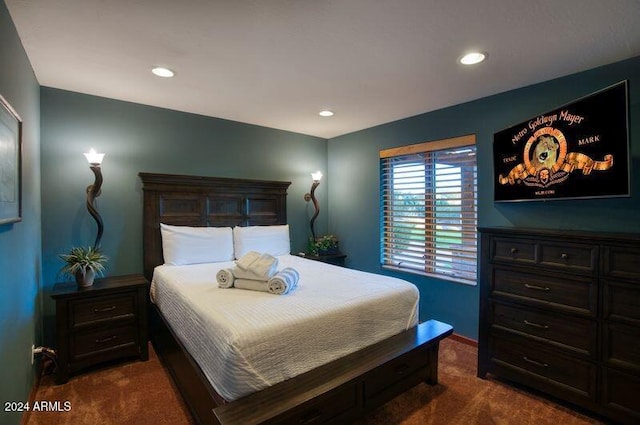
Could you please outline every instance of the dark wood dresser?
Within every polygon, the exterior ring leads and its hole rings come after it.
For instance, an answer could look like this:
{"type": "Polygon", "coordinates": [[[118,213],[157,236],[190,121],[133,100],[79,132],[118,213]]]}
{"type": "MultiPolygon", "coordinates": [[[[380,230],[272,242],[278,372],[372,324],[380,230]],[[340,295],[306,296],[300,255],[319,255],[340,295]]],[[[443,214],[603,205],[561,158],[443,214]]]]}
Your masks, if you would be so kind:
{"type": "Polygon", "coordinates": [[[108,361],[137,356],[144,361],[148,359],[147,301],[148,282],[142,275],[127,275],[97,279],[92,286],[79,289],[75,283],[60,283],[55,285],[51,295],[56,303],[57,358],[56,383],[61,384],[68,381],[69,375],[87,367],[108,361]]]}
{"type": "Polygon", "coordinates": [[[640,424],[640,235],[591,233],[505,228],[481,228],[480,311],[478,355],[478,376],[483,378],[489,373],[536,389],[621,423],[640,424]]]}

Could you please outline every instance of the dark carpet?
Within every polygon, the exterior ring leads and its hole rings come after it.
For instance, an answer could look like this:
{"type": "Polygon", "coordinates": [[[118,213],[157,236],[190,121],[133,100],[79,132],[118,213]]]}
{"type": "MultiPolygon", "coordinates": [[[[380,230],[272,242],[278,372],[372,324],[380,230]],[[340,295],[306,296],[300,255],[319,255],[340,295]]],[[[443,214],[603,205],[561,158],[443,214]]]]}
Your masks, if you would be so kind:
{"type": "MultiPolygon", "coordinates": [[[[441,342],[439,384],[434,386],[421,384],[392,400],[360,421],[357,425],[499,425],[503,424],[532,425],[568,425],[601,424],[599,421],[531,393],[513,387],[494,379],[483,380],[476,377],[476,364],[477,350],[473,347],[449,338],[441,342]]],[[[30,412],[27,425],[88,424],[155,424],[190,425],[194,423],[171,379],[150,346],[150,359],[146,362],[135,361],[96,370],[73,377],[65,385],[55,385],[51,375],[43,376],[35,397],[36,401],[70,401],[70,410],[65,412],[30,412]]]]}

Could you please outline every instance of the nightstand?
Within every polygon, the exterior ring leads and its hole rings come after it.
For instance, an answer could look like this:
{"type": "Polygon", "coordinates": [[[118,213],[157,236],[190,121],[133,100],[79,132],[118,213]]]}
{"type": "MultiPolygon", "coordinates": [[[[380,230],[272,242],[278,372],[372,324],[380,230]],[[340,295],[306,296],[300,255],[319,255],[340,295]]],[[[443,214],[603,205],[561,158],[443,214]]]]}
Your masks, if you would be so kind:
{"type": "Polygon", "coordinates": [[[55,284],[51,296],[56,303],[57,357],[56,384],[66,383],[70,375],[82,369],[105,362],[138,356],[142,361],[148,360],[147,298],[148,281],[142,275],[127,275],[97,279],[92,286],[85,288],[78,288],[75,282],[55,284]]]}
{"type": "Polygon", "coordinates": [[[302,253],[296,255],[303,258],[311,259],[309,260],[319,261],[323,262],[344,267],[345,265],[345,260],[347,255],[339,252],[334,254],[320,255],[314,255],[310,254],[302,253]]]}

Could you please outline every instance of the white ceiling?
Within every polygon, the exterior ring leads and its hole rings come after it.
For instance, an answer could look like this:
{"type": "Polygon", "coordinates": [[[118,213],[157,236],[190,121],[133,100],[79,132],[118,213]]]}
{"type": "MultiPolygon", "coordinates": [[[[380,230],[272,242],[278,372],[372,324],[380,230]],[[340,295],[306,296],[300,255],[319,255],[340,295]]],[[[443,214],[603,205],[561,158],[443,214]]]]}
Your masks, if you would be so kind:
{"type": "Polygon", "coordinates": [[[640,55],[640,0],[181,0],[5,0],[40,85],[227,119],[328,138],[573,73],[640,55]],[[487,61],[468,68],[456,62],[462,54],[475,48],[489,53],[487,61]],[[177,73],[173,79],[156,78],[149,70],[154,65],[165,65],[177,73]],[[326,108],[336,111],[332,118],[321,118],[317,113],[326,108]]]}

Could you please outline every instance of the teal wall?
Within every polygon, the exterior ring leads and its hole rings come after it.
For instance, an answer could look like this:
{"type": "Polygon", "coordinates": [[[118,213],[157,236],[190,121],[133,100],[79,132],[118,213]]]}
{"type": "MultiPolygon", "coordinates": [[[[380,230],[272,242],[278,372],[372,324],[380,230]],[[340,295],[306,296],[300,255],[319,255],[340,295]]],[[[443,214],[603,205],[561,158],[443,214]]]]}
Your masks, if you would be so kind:
{"type": "Polygon", "coordinates": [[[479,292],[477,286],[470,286],[404,273],[396,273],[384,270],[379,266],[379,150],[399,146],[469,134],[477,134],[478,168],[478,226],[504,226],[561,229],[579,229],[597,231],[640,232],[640,94],[640,56],[632,59],[581,73],[504,93],[379,126],[331,139],[328,148],[328,173],[334,183],[329,188],[329,228],[340,237],[342,249],[349,254],[348,265],[354,268],[397,276],[412,281],[421,289],[421,320],[436,318],[453,324],[456,332],[477,339],[479,292]],[[632,198],[493,204],[492,137],[495,132],[625,79],[630,80],[630,140],[632,155],[632,198]]]}
{"type": "MultiPolygon", "coordinates": [[[[320,170],[327,175],[327,140],[319,138],[257,126],[43,87],[41,91],[42,159],[42,237],[43,279],[45,287],[44,315],[48,341],[52,339],[54,306],[49,296],[53,284],[60,279],[58,272],[61,265],[58,255],[75,245],[92,245],[96,234],[96,224],[86,210],[86,187],[93,182],[94,177],[83,154],[92,147],[106,154],[102,167],[104,182],[96,204],[104,222],[103,250],[109,259],[107,275],[142,272],[142,191],[138,172],[149,172],[290,181],[287,203],[293,250],[304,250],[309,235],[308,224],[314,208],[302,199],[311,187],[311,171],[320,170]]],[[[321,208],[327,204],[327,187],[331,179],[327,177],[316,191],[321,208]]],[[[316,223],[316,232],[326,232],[327,215],[321,213],[316,223]]]]}
{"type": "Polygon", "coordinates": [[[0,0],[0,93],[20,115],[23,121],[22,156],[22,222],[0,225],[0,366],[0,400],[2,408],[0,412],[0,424],[18,424],[22,414],[4,412],[4,402],[9,401],[26,401],[35,379],[35,370],[30,361],[31,344],[41,344],[41,258],[40,155],[39,143],[40,123],[39,86],[4,2],[0,0]]]}

